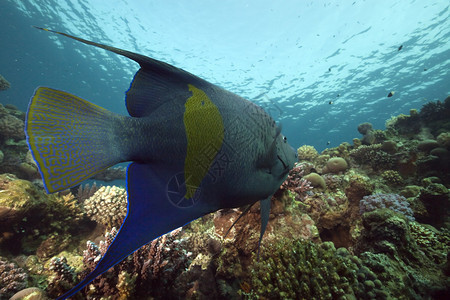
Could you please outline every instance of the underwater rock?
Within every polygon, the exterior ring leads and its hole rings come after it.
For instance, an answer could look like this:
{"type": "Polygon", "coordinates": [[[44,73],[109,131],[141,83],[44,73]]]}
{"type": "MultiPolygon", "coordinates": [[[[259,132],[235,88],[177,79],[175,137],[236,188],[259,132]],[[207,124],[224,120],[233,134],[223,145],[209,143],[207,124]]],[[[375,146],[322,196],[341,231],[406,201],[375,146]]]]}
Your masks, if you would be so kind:
{"type": "MultiPolygon", "coordinates": [[[[439,183],[430,182],[425,184],[425,188],[421,190],[420,199],[424,205],[428,213],[428,217],[421,219],[422,222],[426,222],[436,227],[442,226],[448,221],[448,217],[450,210],[450,196],[449,191],[444,185],[439,183]]],[[[426,182],[428,180],[423,180],[426,182]]]]}
{"type": "Polygon", "coordinates": [[[391,140],[387,140],[382,143],[381,150],[382,150],[388,153],[392,154],[396,152],[397,150],[397,144],[396,142],[391,140]]]}
{"type": "Polygon", "coordinates": [[[440,146],[444,147],[448,149],[450,149],[450,132],[443,132],[439,134],[436,139],[440,146]]]}
{"type": "Polygon", "coordinates": [[[0,104],[0,141],[5,141],[9,139],[20,140],[25,140],[24,125],[24,121],[20,119],[13,115],[9,114],[9,112],[4,106],[0,104]]]}
{"type": "Polygon", "coordinates": [[[363,215],[363,222],[364,230],[355,248],[356,253],[359,253],[362,261],[374,271],[382,282],[392,294],[393,298],[404,297],[407,299],[421,299],[426,298],[435,293],[440,293],[446,290],[446,279],[443,275],[441,267],[434,263],[430,256],[419,249],[410,228],[410,223],[401,215],[389,209],[379,209],[363,215]]]}
{"type": "Polygon", "coordinates": [[[357,245],[357,251],[361,253],[367,251],[375,253],[384,253],[394,257],[405,255],[407,255],[407,259],[419,260],[415,253],[416,250],[414,246],[413,241],[410,235],[407,219],[402,215],[390,209],[385,208],[383,209],[379,209],[363,214],[363,220],[364,231],[357,245]]]}
{"type": "Polygon", "coordinates": [[[420,141],[418,145],[417,144],[417,149],[421,151],[429,153],[432,149],[439,147],[439,143],[435,140],[433,140],[427,139],[429,140],[420,141]]]}
{"type": "Polygon", "coordinates": [[[421,188],[420,186],[412,185],[408,185],[410,186],[406,186],[401,190],[400,195],[404,196],[402,197],[411,198],[420,196],[421,188]]]}
{"type": "Polygon", "coordinates": [[[70,245],[71,237],[70,235],[51,235],[41,243],[37,249],[36,254],[37,257],[44,260],[56,255],[66,248],[70,245]]]}
{"type": "Polygon", "coordinates": [[[363,137],[361,140],[362,144],[366,145],[370,145],[374,143],[376,138],[375,135],[372,124],[367,122],[361,124],[359,124],[357,129],[359,133],[360,133],[364,136],[363,137]]]}
{"type": "Polygon", "coordinates": [[[441,160],[444,159],[448,158],[450,153],[447,149],[440,147],[436,147],[438,148],[435,148],[430,151],[430,155],[436,156],[440,158],[441,160]]]}
{"type": "Polygon", "coordinates": [[[422,125],[420,121],[420,117],[415,110],[411,110],[409,115],[401,114],[397,116],[393,117],[386,121],[385,125],[386,127],[386,133],[390,136],[395,136],[402,135],[408,137],[412,137],[420,132],[422,125]]]}

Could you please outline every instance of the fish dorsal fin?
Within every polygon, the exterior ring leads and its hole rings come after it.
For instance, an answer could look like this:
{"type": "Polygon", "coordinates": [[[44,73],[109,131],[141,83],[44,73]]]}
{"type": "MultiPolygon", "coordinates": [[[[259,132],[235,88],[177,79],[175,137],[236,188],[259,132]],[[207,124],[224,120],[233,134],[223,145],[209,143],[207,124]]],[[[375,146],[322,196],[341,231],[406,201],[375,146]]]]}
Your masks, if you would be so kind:
{"type": "Polygon", "coordinates": [[[259,239],[257,257],[259,261],[260,248],[262,239],[266,229],[269,220],[271,205],[271,201],[272,195],[267,198],[263,200],[260,201],[260,205],[261,225],[260,237],[259,239]]]}
{"type": "Polygon", "coordinates": [[[141,68],[135,75],[133,80],[127,93],[126,102],[127,109],[130,115],[134,117],[141,117],[149,115],[152,111],[156,110],[159,106],[168,101],[177,101],[178,99],[184,103],[191,95],[188,89],[188,83],[199,88],[212,85],[208,82],[190,73],[166,63],[151,58],[143,55],[76,37],[68,34],[34,26],[35,28],[65,36],[83,43],[107,50],[133,60],[139,64],[141,68]]]}

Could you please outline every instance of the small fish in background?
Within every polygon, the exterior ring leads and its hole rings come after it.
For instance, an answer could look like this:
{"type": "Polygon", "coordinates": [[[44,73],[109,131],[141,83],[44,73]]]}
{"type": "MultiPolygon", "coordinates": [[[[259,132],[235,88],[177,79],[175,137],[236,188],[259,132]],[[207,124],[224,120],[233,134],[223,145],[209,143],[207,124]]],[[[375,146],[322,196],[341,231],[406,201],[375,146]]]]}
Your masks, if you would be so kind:
{"type": "Polygon", "coordinates": [[[402,50],[403,46],[404,45],[401,45],[398,47],[398,51],[402,50]]]}
{"type": "Polygon", "coordinates": [[[330,69],[329,67],[328,72],[331,72],[331,68],[330,69]]]}
{"type": "Polygon", "coordinates": [[[330,102],[327,104],[331,105],[335,102],[331,101],[328,101],[330,102]]]}
{"type": "Polygon", "coordinates": [[[339,95],[338,93],[336,97],[340,97],[340,93],[339,95]]]}
{"type": "Polygon", "coordinates": [[[425,68],[422,70],[426,71],[429,69],[425,68]]]}
{"type": "Polygon", "coordinates": [[[387,96],[388,98],[393,96],[395,93],[395,91],[390,91],[387,96]]]}
{"type": "Polygon", "coordinates": [[[126,94],[126,106],[130,116],[121,116],[69,93],[46,87],[37,88],[29,104],[26,119],[25,131],[29,147],[41,173],[46,191],[51,194],[74,186],[107,168],[121,162],[132,161],[127,170],[128,211],[124,221],[115,238],[93,271],[74,287],[57,299],[65,299],[72,296],[99,276],[145,244],[166,233],[198,218],[222,208],[232,208],[247,205],[246,211],[260,200],[261,214],[260,244],[268,222],[272,195],[276,192],[297,160],[297,152],[290,146],[273,119],[260,107],[251,102],[172,65],[132,52],[100,44],[48,29],[37,27],[42,30],[51,32],[122,55],[137,62],[140,66],[126,94]]]}
{"type": "Polygon", "coordinates": [[[332,143],[329,141],[327,141],[326,145],[330,145],[332,143]]]}

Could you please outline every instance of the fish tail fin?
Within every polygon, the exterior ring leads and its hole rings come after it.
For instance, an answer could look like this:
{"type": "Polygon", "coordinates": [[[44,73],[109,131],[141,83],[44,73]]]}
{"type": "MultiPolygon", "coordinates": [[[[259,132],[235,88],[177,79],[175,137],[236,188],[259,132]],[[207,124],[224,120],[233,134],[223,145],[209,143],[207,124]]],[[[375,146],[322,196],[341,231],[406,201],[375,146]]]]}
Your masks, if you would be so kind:
{"type": "Polygon", "coordinates": [[[114,123],[121,117],[98,106],[69,93],[45,87],[38,87],[35,92],[30,102],[27,113],[25,131],[28,145],[37,164],[48,193],[60,191],[76,185],[103,170],[121,161],[121,155],[114,138],[114,123]]]}

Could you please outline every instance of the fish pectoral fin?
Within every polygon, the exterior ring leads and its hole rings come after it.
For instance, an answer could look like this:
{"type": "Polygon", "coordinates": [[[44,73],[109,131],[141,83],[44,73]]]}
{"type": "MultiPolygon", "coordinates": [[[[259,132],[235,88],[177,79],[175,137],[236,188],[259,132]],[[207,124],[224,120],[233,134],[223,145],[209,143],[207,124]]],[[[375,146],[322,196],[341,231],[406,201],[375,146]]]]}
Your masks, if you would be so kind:
{"type": "Polygon", "coordinates": [[[116,236],[107,251],[94,270],[83,280],[73,288],[58,299],[64,299],[71,296],[84,287],[97,277],[118,263],[144,245],[164,234],[188,223],[212,211],[202,197],[201,193],[194,193],[194,199],[185,199],[186,187],[183,183],[184,173],[166,167],[135,163],[131,163],[127,170],[127,181],[128,201],[127,214],[123,223],[116,236]]]}
{"type": "Polygon", "coordinates": [[[263,200],[260,201],[260,205],[261,223],[261,227],[260,236],[259,240],[258,245],[257,259],[259,260],[260,248],[262,239],[264,234],[269,220],[271,205],[271,201],[272,195],[267,198],[263,200]]]}
{"type": "Polygon", "coordinates": [[[255,202],[252,204],[248,205],[235,221],[234,221],[225,234],[223,238],[225,239],[231,230],[238,221],[245,215],[246,215],[256,202],[255,202]]]}

